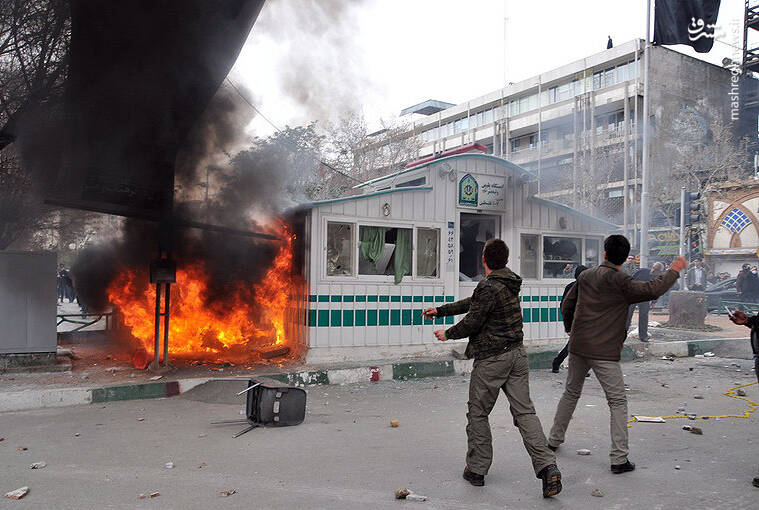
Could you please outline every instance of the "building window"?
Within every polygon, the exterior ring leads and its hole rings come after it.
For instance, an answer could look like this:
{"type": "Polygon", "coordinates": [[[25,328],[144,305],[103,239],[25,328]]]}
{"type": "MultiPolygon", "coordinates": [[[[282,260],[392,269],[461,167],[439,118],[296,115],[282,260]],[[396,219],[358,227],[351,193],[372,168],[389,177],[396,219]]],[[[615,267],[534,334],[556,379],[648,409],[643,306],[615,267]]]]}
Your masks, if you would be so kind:
{"type": "Polygon", "coordinates": [[[428,228],[417,228],[417,277],[426,278],[437,278],[439,275],[439,248],[440,230],[428,228]]]}
{"type": "Polygon", "coordinates": [[[401,282],[402,276],[411,275],[412,229],[405,228],[368,226],[359,226],[359,275],[394,275],[396,284],[401,282]]]}
{"type": "Polygon", "coordinates": [[[329,222],[327,226],[327,276],[349,276],[353,274],[352,259],[352,248],[354,241],[353,235],[354,227],[352,224],[346,223],[329,222]]]}
{"type": "Polygon", "coordinates": [[[604,71],[604,81],[603,86],[606,87],[613,85],[616,83],[616,75],[615,68],[611,68],[604,71]]]}
{"type": "Polygon", "coordinates": [[[599,239],[585,239],[585,248],[584,265],[588,267],[593,267],[598,265],[599,261],[600,249],[599,250],[600,243],[599,239]]]}
{"type": "Polygon", "coordinates": [[[397,184],[396,187],[406,187],[421,186],[425,184],[426,184],[426,176],[424,176],[419,178],[397,184]]]}
{"type": "Polygon", "coordinates": [[[601,88],[602,86],[602,75],[603,73],[599,71],[600,72],[597,72],[593,73],[593,90],[597,90],[601,88]]]}
{"type": "Polygon", "coordinates": [[[535,234],[522,234],[520,237],[520,276],[523,278],[538,279],[538,260],[539,254],[538,250],[539,244],[539,235],[535,234]]]}
{"type": "Polygon", "coordinates": [[[488,124],[493,122],[494,118],[494,109],[489,109],[484,112],[484,124],[488,124]]]}
{"type": "Polygon", "coordinates": [[[737,208],[733,208],[724,218],[720,224],[734,233],[740,233],[751,221],[746,214],[737,208]]]}
{"type": "Polygon", "coordinates": [[[513,138],[510,140],[511,148],[511,152],[514,153],[518,152],[520,149],[520,139],[518,138],[513,138]]]}
{"type": "Polygon", "coordinates": [[[466,213],[461,213],[460,234],[459,281],[478,281],[484,278],[485,274],[482,264],[482,252],[485,242],[489,239],[498,237],[500,233],[500,218],[496,216],[466,213]]]}
{"type": "Polygon", "coordinates": [[[582,263],[582,238],[559,237],[545,236],[543,242],[543,278],[573,278],[575,267],[582,263]]]}

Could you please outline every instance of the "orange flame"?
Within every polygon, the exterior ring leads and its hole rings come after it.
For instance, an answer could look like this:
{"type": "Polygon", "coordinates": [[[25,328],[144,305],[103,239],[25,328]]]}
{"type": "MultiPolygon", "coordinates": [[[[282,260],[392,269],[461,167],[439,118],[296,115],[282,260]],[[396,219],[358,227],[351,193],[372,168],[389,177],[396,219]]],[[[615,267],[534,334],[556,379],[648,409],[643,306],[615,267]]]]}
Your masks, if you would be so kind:
{"type": "MultiPolygon", "coordinates": [[[[297,289],[296,279],[292,275],[293,253],[293,237],[286,231],[278,253],[263,279],[252,287],[241,281],[229,297],[219,304],[208,303],[206,299],[209,280],[202,261],[183,265],[177,272],[177,282],[171,286],[169,329],[169,354],[176,356],[214,361],[234,359],[241,361],[253,361],[259,349],[275,345],[290,347],[291,353],[296,354],[296,343],[285,336],[286,312],[290,299],[297,289]]],[[[126,269],[112,282],[107,291],[111,303],[120,311],[123,324],[149,353],[153,353],[154,339],[155,288],[149,284],[145,270],[126,269]]]]}

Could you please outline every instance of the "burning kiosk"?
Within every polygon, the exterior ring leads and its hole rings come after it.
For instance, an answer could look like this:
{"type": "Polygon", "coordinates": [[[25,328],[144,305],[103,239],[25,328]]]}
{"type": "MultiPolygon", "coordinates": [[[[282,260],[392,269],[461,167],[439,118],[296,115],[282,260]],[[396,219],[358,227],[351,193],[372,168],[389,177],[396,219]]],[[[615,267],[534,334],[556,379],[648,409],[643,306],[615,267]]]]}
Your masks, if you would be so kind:
{"type": "Polygon", "coordinates": [[[487,154],[469,152],[411,164],[405,170],[355,186],[364,194],[306,204],[303,212],[310,249],[306,257],[308,284],[308,360],[377,359],[448,351],[452,344],[437,342],[431,332],[453,323],[453,316],[426,321],[420,316],[423,308],[468,297],[484,274],[480,261],[482,245],[490,237],[502,237],[511,249],[509,266],[523,278],[522,303],[526,345],[533,345],[565,338],[560,309],[561,295],[577,264],[592,266],[601,262],[603,236],[618,230],[617,226],[563,205],[534,196],[534,176],[526,170],[503,159],[487,154]]]}

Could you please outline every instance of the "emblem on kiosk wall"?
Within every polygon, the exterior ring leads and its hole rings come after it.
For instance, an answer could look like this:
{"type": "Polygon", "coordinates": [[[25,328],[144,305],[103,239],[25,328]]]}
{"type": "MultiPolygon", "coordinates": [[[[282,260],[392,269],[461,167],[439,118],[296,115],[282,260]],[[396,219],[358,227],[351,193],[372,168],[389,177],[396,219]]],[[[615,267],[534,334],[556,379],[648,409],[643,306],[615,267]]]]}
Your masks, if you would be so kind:
{"type": "Polygon", "coordinates": [[[478,205],[478,192],[479,194],[478,184],[475,178],[470,174],[466,174],[460,179],[458,188],[459,194],[458,199],[459,205],[477,207],[478,205]]]}

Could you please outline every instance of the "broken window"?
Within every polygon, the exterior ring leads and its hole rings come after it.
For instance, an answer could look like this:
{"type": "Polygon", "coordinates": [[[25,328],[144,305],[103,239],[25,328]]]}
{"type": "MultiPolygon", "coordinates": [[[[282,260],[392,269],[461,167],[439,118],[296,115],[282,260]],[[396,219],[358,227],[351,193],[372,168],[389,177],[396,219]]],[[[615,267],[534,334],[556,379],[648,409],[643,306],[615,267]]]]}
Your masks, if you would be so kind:
{"type": "Polygon", "coordinates": [[[543,243],[543,278],[574,278],[574,273],[576,266],[582,263],[582,239],[577,238],[545,236],[543,243]]]}
{"type": "Polygon", "coordinates": [[[417,233],[417,277],[428,278],[437,278],[439,275],[439,249],[440,229],[418,228],[417,233]]]}
{"type": "Polygon", "coordinates": [[[599,239],[585,239],[585,249],[584,266],[591,267],[599,265],[599,253],[600,255],[599,246],[599,239]]]}
{"type": "Polygon", "coordinates": [[[353,274],[352,263],[353,229],[353,224],[345,223],[328,222],[327,229],[327,276],[344,276],[353,274]]]}
{"type": "Polygon", "coordinates": [[[467,213],[461,213],[460,239],[459,276],[459,281],[478,281],[483,279],[485,275],[482,263],[482,252],[485,242],[500,235],[500,218],[495,216],[467,213]]]}
{"type": "Polygon", "coordinates": [[[393,275],[396,284],[400,283],[402,276],[411,275],[412,229],[408,228],[382,227],[376,226],[359,226],[359,275],[393,275]]]}
{"type": "Polygon", "coordinates": [[[538,273],[539,241],[539,235],[535,234],[522,234],[520,240],[520,274],[521,278],[538,279],[538,273]]]}

